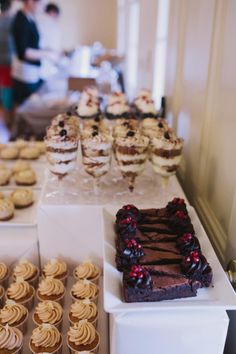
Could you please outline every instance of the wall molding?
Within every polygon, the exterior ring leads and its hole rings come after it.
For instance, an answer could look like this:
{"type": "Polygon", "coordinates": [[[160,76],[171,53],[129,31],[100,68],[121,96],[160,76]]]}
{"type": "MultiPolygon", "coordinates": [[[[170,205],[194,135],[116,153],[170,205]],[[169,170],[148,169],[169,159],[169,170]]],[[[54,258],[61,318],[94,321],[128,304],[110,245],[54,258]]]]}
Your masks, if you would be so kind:
{"type": "Polygon", "coordinates": [[[227,239],[227,235],[223,229],[215,214],[211,208],[209,204],[205,199],[201,197],[197,197],[193,202],[199,216],[202,222],[204,227],[206,230],[210,240],[219,258],[222,265],[226,266],[225,248],[226,246],[227,239]]]}

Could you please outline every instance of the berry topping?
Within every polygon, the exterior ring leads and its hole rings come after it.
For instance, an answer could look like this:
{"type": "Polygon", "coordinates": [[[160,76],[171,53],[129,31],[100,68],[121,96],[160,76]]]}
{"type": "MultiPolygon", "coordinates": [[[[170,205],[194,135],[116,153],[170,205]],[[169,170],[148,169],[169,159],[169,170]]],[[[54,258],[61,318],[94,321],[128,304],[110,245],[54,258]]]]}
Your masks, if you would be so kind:
{"type": "Polygon", "coordinates": [[[97,117],[93,120],[96,122],[100,122],[100,117],[97,117]]]}
{"type": "Polygon", "coordinates": [[[93,125],[92,128],[94,130],[98,130],[98,126],[97,125],[93,125]]]}
{"type": "Polygon", "coordinates": [[[181,267],[184,274],[194,280],[195,280],[199,281],[202,285],[207,286],[209,286],[212,280],[212,270],[209,264],[206,259],[201,253],[200,251],[192,251],[185,257],[181,264],[181,267]]]}
{"type": "Polygon", "coordinates": [[[182,239],[184,242],[188,242],[192,240],[193,239],[193,235],[190,233],[185,233],[182,238],[182,239]]]}
{"type": "Polygon", "coordinates": [[[163,128],[164,127],[162,122],[159,122],[158,125],[159,128],[163,128]]]}
{"type": "Polygon", "coordinates": [[[63,128],[65,124],[64,121],[60,121],[59,123],[59,127],[63,128]]]}
{"type": "Polygon", "coordinates": [[[131,271],[128,273],[127,278],[129,285],[133,287],[144,288],[148,288],[152,287],[152,282],[150,274],[145,268],[138,265],[135,265],[131,267],[131,271]]]}
{"type": "Polygon", "coordinates": [[[177,240],[177,246],[179,249],[181,254],[186,255],[187,255],[192,251],[196,251],[200,252],[200,245],[198,240],[193,234],[189,233],[185,233],[184,235],[177,240]]]}
{"type": "Polygon", "coordinates": [[[60,134],[61,138],[62,137],[67,135],[67,130],[63,129],[62,129],[59,134],[60,134]]]}
{"type": "Polygon", "coordinates": [[[98,134],[97,130],[96,132],[95,130],[92,134],[93,137],[97,136],[98,134]]]}
{"type": "Polygon", "coordinates": [[[172,203],[176,205],[181,205],[185,204],[185,203],[184,199],[179,198],[175,197],[174,199],[173,197],[172,203]]]}
{"type": "Polygon", "coordinates": [[[127,132],[127,137],[133,137],[135,134],[135,132],[130,130],[130,131],[127,132]]]}
{"type": "Polygon", "coordinates": [[[179,218],[180,219],[187,219],[188,217],[188,216],[185,212],[178,210],[177,212],[176,210],[175,216],[179,218]]]}
{"type": "Polygon", "coordinates": [[[164,135],[165,139],[169,140],[170,138],[170,136],[168,132],[164,132],[166,133],[164,135]]]}

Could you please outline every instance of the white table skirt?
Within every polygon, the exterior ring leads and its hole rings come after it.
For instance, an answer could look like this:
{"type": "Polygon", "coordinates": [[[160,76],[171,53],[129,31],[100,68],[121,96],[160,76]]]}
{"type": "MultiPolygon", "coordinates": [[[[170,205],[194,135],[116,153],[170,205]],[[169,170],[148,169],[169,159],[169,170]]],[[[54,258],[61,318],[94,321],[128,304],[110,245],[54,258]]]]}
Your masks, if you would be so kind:
{"type": "Polygon", "coordinates": [[[223,354],[229,321],[228,317],[225,311],[221,310],[212,312],[209,308],[209,311],[170,311],[149,313],[148,316],[144,313],[126,314],[110,316],[110,354],[128,354],[132,353],[139,354],[200,354],[223,354]]]}

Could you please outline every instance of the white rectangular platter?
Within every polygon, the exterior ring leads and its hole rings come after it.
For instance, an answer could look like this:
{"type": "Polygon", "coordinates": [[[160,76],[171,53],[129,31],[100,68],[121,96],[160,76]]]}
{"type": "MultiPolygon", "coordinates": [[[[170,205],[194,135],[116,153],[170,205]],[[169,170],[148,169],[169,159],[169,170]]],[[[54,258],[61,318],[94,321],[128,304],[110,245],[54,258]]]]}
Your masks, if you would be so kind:
{"type": "Polygon", "coordinates": [[[115,259],[115,237],[114,224],[117,208],[111,207],[105,207],[103,211],[104,255],[104,302],[105,310],[110,313],[145,311],[176,309],[217,309],[221,308],[227,310],[232,309],[236,309],[236,296],[232,287],[214,251],[203,227],[193,207],[189,207],[188,210],[197,236],[200,242],[203,254],[205,255],[213,270],[213,284],[210,288],[199,289],[196,297],[190,298],[171,300],[156,302],[128,303],[124,302],[122,295],[122,273],[116,270],[115,259]]]}

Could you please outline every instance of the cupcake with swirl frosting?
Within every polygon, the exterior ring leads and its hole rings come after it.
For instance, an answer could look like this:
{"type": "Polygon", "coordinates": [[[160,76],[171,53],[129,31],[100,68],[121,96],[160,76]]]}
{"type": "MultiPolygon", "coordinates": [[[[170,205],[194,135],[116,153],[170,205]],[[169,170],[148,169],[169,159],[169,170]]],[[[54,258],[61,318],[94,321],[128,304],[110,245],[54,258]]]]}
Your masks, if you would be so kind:
{"type": "Polygon", "coordinates": [[[36,325],[39,326],[47,323],[56,327],[61,331],[61,327],[63,318],[63,311],[61,306],[58,302],[52,301],[44,301],[39,303],[35,309],[33,316],[33,320],[36,325]]]}
{"type": "Polygon", "coordinates": [[[5,290],[4,290],[3,286],[0,285],[0,306],[2,306],[4,301],[5,290]]]}
{"type": "Polygon", "coordinates": [[[68,276],[68,271],[67,264],[63,261],[56,259],[51,259],[48,263],[44,265],[43,270],[43,275],[45,278],[49,276],[62,281],[64,285],[66,285],[68,276]]]}
{"type": "Polygon", "coordinates": [[[5,305],[0,311],[0,324],[3,325],[7,325],[17,328],[22,331],[24,335],[27,331],[27,327],[28,311],[26,307],[11,300],[8,300],[5,305]]]}
{"type": "Polygon", "coordinates": [[[8,281],[10,273],[8,268],[5,263],[1,262],[0,263],[0,285],[1,285],[5,288],[7,288],[8,284],[8,281]]]}
{"type": "Polygon", "coordinates": [[[82,320],[87,320],[91,323],[96,327],[98,315],[98,312],[96,304],[88,299],[77,301],[76,301],[71,305],[69,315],[69,320],[72,325],[82,320]]]}
{"type": "Polygon", "coordinates": [[[22,259],[15,267],[13,271],[13,276],[14,280],[20,277],[34,287],[37,287],[38,283],[39,275],[39,268],[27,260],[26,259],[22,259]]]}
{"type": "Polygon", "coordinates": [[[30,311],[32,308],[34,303],[35,289],[29,283],[25,281],[21,278],[16,278],[16,281],[10,285],[6,292],[6,299],[15,301],[17,303],[24,305],[30,311]]]}
{"type": "Polygon", "coordinates": [[[58,330],[55,326],[48,324],[44,324],[34,329],[31,336],[29,346],[30,349],[32,354],[50,353],[51,354],[60,354],[62,351],[62,337],[58,330]]]}
{"type": "Polygon", "coordinates": [[[72,287],[71,292],[71,296],[75,301],[78,300],[83,300],[88,299],[92,301],[97,301],[98,296],[99,292],[99,289],[97,285],[85,279],[86,280],[78,280],[72,287]]]}
{"type": "Polygon", "coordinates": [[[70,328],[67,334],[67,344],[71,354],[75,354],[79,352],[90,352],[97,353],[99,347],[100,341],[100,336],[93,325],[89,322],[86,320],[82,320],[74,325],[70,327],[70,328]]]}
{"type": "Polygon", "coordinates": [[[101,272],[100,268],[96,265],[89,261],[88,261],[79,265],[75,268],[73,273],[76,280],[82,279],[86,279],[96,283],[98,283],[99,278],[101,274],[101,272]]]}
{"type": "Polygon", "coordinates": [[[42,279],[40,283],[37,291],[36,294],[39,301],[55,301],[60,303],[63,304],[65,293],[65,288],[63,282],[58,279],[56,279],[52,277],[47,277],[44,279],[42,279]]]}
{"type": "Polygon", "coordinates": [[[18,329],[7,325],[5,326],[0,325],[0,353],[7,354],[19,354],[21,353],[21,349],[23,345],[23,337],[22,332],[18,329]]]}

